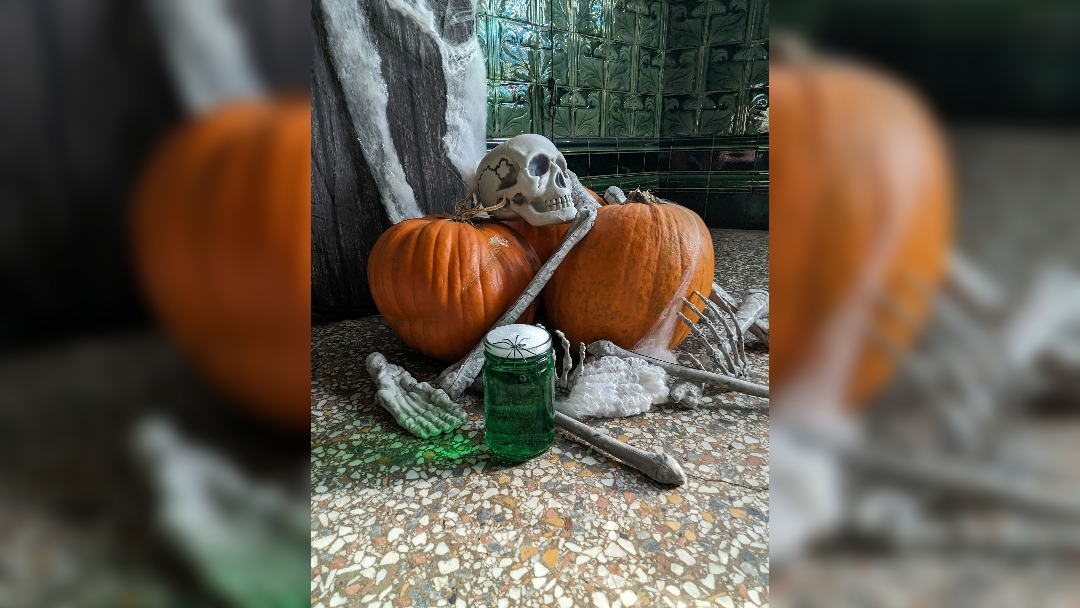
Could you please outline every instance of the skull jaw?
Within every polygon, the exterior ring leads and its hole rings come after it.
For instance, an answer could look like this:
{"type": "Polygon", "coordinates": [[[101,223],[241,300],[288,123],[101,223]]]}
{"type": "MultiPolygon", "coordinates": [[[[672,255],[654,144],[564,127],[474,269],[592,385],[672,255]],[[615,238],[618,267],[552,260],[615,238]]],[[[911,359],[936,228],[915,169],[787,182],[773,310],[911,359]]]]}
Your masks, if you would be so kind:
{"type": "Polygon", "coordinates": [[[538,212],[530,205],[525,205],[513,210],[530,225],[537,226],[542,226],[566,223],[573,221],[577,214],[577,210],[573,205],[557,210],[545,212],[538,212]]]}
{"type": "Polygon", "coordinates": [[[578,209],[573,203],[572,198],[568,195],[570,202],[556,209],[546,210],[542,203],[511,203],[502,208],[490,212],[491,217],[498,220],[508,220],[521,219],[533,226],[542,226],[569,223],[577,217],[578,209]]]}

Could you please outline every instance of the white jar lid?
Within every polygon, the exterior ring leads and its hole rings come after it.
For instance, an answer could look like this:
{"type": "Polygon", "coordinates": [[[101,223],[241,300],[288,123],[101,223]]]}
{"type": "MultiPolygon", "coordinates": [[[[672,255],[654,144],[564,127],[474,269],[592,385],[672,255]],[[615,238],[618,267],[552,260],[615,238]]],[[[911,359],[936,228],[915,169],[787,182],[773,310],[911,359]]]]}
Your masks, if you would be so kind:
{"type": "Polygon", "coordinates": [[[522,359],[546,354],[551,348],[551,337],[547,331],[537,326],[522,324],[512,324],[493,329],[487,335],[484,342],[485,352],[499,358],[522,359]]]}

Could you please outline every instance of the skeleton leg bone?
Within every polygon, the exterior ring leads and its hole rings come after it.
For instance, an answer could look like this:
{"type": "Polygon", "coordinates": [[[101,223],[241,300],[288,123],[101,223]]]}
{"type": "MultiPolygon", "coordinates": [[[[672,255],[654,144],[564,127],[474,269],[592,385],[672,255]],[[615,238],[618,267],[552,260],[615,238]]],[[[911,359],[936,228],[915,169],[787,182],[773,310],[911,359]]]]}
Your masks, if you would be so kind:
{"type": "Polygon", "coordinates": [[[661,483],[680,485],[686,483],[686,476],[678,462],[672,456],[662,453],[650,453],[617,440],[590,427],[560,412],[556,412],[556,426],[564,430],[585,442],[614,456],[624,463],[644,473],[651,478],[661,483]]]}

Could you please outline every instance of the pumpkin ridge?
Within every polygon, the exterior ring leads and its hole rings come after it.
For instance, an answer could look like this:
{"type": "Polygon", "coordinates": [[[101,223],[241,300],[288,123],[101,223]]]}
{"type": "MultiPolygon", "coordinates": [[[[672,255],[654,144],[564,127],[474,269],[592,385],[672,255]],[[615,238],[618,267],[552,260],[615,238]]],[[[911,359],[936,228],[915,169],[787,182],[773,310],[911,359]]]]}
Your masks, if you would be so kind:
{"type": "Polygon", "coordinates": [[[491,247],[486,251],[481,250],[480,255],[485,256],[481,263],[480,268],[477,270],[476,275],[469,283],[462,287],[461,292],[467,291],[470,287],[478,282],[481,277],[491,264],[495,262],[502,250],[509,246],[509,241],[494,233],[486,242],[491,247]]]}

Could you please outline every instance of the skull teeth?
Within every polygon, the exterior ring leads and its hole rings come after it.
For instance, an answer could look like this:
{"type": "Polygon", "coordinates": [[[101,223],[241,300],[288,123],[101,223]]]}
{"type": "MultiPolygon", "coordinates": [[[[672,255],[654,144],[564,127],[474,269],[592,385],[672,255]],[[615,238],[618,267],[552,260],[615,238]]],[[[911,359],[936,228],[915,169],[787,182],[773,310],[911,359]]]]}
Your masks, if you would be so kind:
{"type": "Polygon", "coordinates": [[[571,195],[567,194],[559,197],[547,200],[543,203],[546,211],[556,211],[570,207],[572,203],[571,195]]]}

